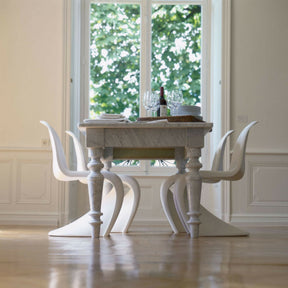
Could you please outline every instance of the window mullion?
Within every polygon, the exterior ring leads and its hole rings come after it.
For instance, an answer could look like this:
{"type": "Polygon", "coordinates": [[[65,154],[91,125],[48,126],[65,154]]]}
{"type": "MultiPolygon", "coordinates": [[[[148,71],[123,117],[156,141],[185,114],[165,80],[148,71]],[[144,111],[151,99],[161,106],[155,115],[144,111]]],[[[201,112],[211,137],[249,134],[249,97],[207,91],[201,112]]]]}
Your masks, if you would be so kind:
{"type": "Polygon", "coordinates": [[[146,112],[142,103],[143,96],[145,91],[150,90],[151,86],[151,43],[152,39],[151,34],[152,33],[151,28],[152,19],[151,21],[152,7],[151,0],[141,0],[141,35],[140,70],[140,101],[139,105],[140,109],[140,116],[142,117],[146,115],[146,112]]]}
{"type": "Polygon", "coordinates": [[[81,75],[84,75],[81,78],[81,93],[87,97],[83,97],[83,103],[81,111],[81,119],[89,118],[89,111],[90,101],[89,90],[90,68],[90,8],[91,0],[83,0],[82,3],[82,14],[81,16],[83,20],[81,27],[82,42],[81,51],[82,56],[81,67],[81,75]]]}

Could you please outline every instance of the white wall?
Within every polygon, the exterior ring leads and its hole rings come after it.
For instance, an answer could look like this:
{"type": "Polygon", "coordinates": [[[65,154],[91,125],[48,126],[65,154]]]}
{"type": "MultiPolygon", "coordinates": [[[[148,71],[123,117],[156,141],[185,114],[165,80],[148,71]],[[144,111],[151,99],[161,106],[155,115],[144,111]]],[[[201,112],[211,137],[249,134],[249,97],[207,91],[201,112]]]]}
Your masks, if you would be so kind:
{"type": "Polygon", "coordinates": [[[0,49],[1,64],[0,68],[1,78],[0,93],[1,97],[0,118],[1,128],[0,146],[13,147],[41,147],[41,137],[47,137],[46,131],[39,124],[39,119],[48,119],[56,129],[61,129],[63,81],[63,1],[54,0],[50,1],[40,0],[0,0],[0,26],[1,44],[0,49]]]}
{"type": "Polygon", "coordinates": [[[51,173],[51,152],[42,142],[48,140],[48,134],[46,128],[40,124],[39,120],[47,120],[61,134],[63,130],[63,100],[65,91],[64,82],[64,9],[64,0],[0,0],[0,33],[1,37],[0,52],[0,95],[1,99],[0,114],[0,223],[41,223],[54,225],[58,222],[59,206],[59,190],[61,186],[54,178],[51,173]]]}
{"type": "MultiPolygon", "coordinates": [[[[51,151],[42,145],[42,140],[49,138],[46,129],[38,123],[42,119],[49,121],[64,140],[66,112],[65,102],[67,77],[65,69],[66,54],[65,10],[66,0],[0,0],[0,95],[1,99],[0,116],[0,223],[47,224],[56,225],[61,217],[60,212],[65,211],[63,185],[54,179],[51,173],[51,151]]],[[[288,222],[288,176],[288,137],[286,125],[287,121],[288,61],[288,38],[286,37],[288,25],[288,0],[232,0],[231,103],[231,127],[238,134],[247,123],[255,119],[261,121],[251,132],[248,144],[247,165],[245,178],[231,185],[231,220],[240,222],[247,221],[255,223],[288,222]]],[[[139,223],[145,219],[164,224],[165,218],[160,210],[159,199],[154,199],[153,183],[159,182],[156,178],[152,181],[138,178],[148,197],[142,199],[139,211],[135,220],[139,223]]],[[[84,198],[83,207],[87,204],[84,198]]]]}
{"type": "Polygon", "coordinates": [[[288,9],[288,0],[232,0],[232,16],[231,87],[231,127],[239,133],[246,123],[256,119],[260,123],[252,129],[248,140],[246,173],[244,179],[232,184],[231,220],[239,222],[276,223],[288,223],[288,137],[287,129],[288,117],[287,109],[288,105],[288,39],[287,35],[288,23],[287,13],[288,9]]]}

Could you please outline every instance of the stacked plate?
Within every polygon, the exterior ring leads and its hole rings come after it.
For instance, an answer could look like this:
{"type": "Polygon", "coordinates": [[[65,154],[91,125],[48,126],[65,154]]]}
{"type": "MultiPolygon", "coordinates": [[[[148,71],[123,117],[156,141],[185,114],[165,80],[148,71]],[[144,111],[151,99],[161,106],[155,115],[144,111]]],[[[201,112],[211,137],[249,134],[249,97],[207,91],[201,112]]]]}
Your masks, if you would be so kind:
{"type": "Polygon", "coordinates": [[[102,123],[108,123],[115,122],[113,123],[120,122],[129,122],[129,121],[126,117],[121,114],[111,114],[103,113],[100,115],[95,119],[85,119],[84,122],[89,123],[93,122],[102,123]]]}
{"type": "Polygon", "coordinates": [[[198,106],[186,105],[182,105],[184,106],[180,106],[174,111],[173,116],[185,116],[185,115],[200,116],[201,114],[201,108],[198,106]]]}

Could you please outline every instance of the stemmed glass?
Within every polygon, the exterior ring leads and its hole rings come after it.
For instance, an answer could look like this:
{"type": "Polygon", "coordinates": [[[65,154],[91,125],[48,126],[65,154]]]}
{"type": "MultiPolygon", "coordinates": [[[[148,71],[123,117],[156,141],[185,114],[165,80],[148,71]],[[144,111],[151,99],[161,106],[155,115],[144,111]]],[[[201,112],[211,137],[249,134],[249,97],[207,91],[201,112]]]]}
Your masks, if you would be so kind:
{"type": "Polygon", "coordinates": [[[158,93],[153,91],[154,92],[146,91],[144,94],[143,100],[143,104],[146,111],[147,111],[147,115],[150,116],[149,110],[150,112],[151,110],[151,116],[153,116],[153,111],[155,115],[155,113],[159,107],[159,98],[158,93]]]}
{"type": "Polygon", "coordinates": [[[157,116],[156,113],[160,106],[159,98],[159,94],[157,92],[153,91],[152,91],[151,96],[151,103],[152,109],[151,107],[152,112],[152,116],[157,116]]]}
{"type": "Polygon", "coordinates": [[[183,102],[183,95],[181,90],[173,90],[169,92],[167,96],[168,104],[169,109],[170,109],[172,117],[175,113],[178,108],[183,102]]]}
{"type": "Polygon", "coordinates": [[[176,111],[182,104],[184,99],[183,98],[183,94],[181,90],[175,90],[173,91],[174,93],[174,98],[176,109],[175,107],[176,111]]]}
{"type": "Polygon", "coordinates": [[[150,116],[149,110],[150,111],[152,108],[152,102],[151,100],[152,96],[150,91],[146,91],[144,94],[143,100],[143,104],[146,111],[147,111],[147,115],[150,116]]]}

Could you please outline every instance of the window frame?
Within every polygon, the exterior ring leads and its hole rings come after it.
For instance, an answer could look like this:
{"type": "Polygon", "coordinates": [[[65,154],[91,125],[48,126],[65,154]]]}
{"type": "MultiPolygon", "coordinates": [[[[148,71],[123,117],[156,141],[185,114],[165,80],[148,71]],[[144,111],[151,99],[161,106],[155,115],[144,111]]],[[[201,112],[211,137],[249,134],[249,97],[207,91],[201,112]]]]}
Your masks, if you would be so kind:
{"type": "MultiPolygon", "coordinates": [[[[231,48],[231,12],[232,0],[205,0],[209,14],[205,25],[209,26],[209,34],[204,35],[209,41],[208,53],[210,57],[210,63],[207,63],[208,69],[207,77],[209,78],[210,87],[206,87],[208,97],[202,100],[202,110],[204,118],[207,122],[213,122],[213,133],[209,133],[205,138],[205,147],[202,151],[202,159],[203,169],[209,169],[213,159],[213,154],[222,135],[231,128],[230,103],[230,86],[231,56],[230,52],[231,48]]],[[[65,88],[67,84],[65,104],[68,108],[65,117],[67,128],[74,132],[77,136],[81,138],[81,142],[84,143],[84,136],[79,132],[78,123],[82,122],[88,114],[89,109],[88,105],[89,99],[85,96],[85,77],[79,77],[87,72],[87,58],[80,56],[84,54],[85,30],[83,23],[85,13],[85,0],[65,0],[66,9],[64,17],[64,21],[67,25],[65,41],[68,41],[67,50],[63,52],[67,56],[64,65],[70,73],[68,73],[65,83],[65,88]]],[[[222,219],[226,221],[230,221],[230,183],[225,182],[213,185],[204,185],[201,198],[207,207],[222,219]],[[206,190],[208,196],[205,198],[206,190]]],[[[163,176],[169,175],[168,171],[164,169],[158,175],[154,170],[153,173],[146,172],[134,172],[133,167],[129,172],[130,175],[153,176],[163,176]]],[[[229,141],[226,146],[224,167],[229,167],[230,147],[229,141]]],[[[76,160],[70,148],[70,164],[75,167],[76,160]]]]}
{"type": "MultiPolygon", "coordinates": [[[[210,39],[209,0],[130,0],[84,0],[85,4],[84,9],[84,17],[83,21],[85,30],[84,37],[84,51],[85,55],[82,54],[82,58],[85,59],[85,64],[89,67],[86,67],[85,80],[85,96],[88,97],[88,108],[89,106],[89,68],[90,70],[89,62],[90,42],[89,33],[90,27],[89,23],[90,13],[90,3],[94,2],[101,3],[112,3],[117,2],[125,4],[140,4],[141,26],[141,38],[140,43],[141,47],[140,62],[140,90],[139,88],[140,96],[140,109],[139,113],[141,118],[147,116],[145,109],[141,100],[143,98],[144,92],[151,88],[149,79],[151,79],[151,57],[152,53],[151,40],[151,25],[152,21],[151,17],[152,13],[152,4],[180,4],[200,5],[203,7],[202,12],[202,31],[201,54],[202,54],[201,61],[201,92],[202,100],[201,98],[202,113],[205,112],[206,103],[205,102],[208,95],[209,87],[209,76],[210,44],[209,37],[210,39]]],[[[86,117],[87,118],[89,114],[89,108],[88,109],[86,117]]]]}

